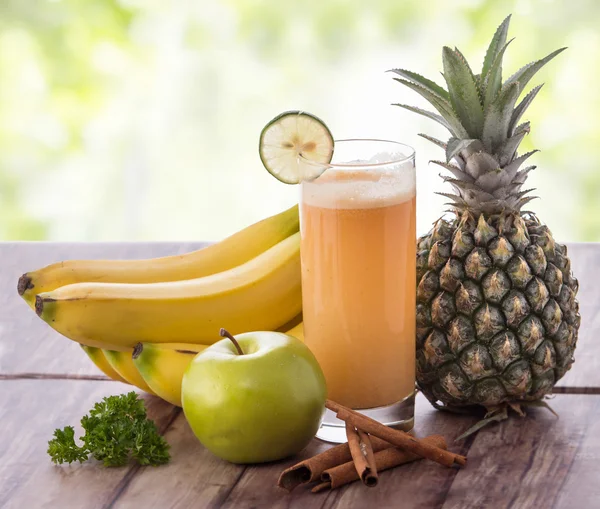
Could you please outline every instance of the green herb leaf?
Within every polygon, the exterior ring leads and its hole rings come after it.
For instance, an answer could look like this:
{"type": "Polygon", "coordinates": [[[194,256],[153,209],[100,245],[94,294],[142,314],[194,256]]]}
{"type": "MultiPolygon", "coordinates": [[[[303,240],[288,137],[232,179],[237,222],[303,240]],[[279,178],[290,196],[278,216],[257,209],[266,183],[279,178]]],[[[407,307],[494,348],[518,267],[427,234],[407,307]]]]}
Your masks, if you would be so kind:
{"type": "Polygon", "coordinates": [[[57,429],[54,434],[55,438],[49,442],[48,452],[55,463],[72,462],[77,460],[83,462],[91,455],[106,467],[123,466],[132,458],[142,465],[159,465],[169,462],[169,445],[159,433],[155,424],[147,418],[145,406],[134,391],[124,395],[106,397],[94,406],[87,415],[82,418],[81,424],[85,432],[81,439],[84,445],[80,448],[75,444],[73,427],[68,426],[61,431],[57,429]]]}
{"type": "Polygon", "coordinates": [[[53,462],[57,464],[70,463],[77,461],[82,462],[87,460],[89,452],[83,447],[77,446],[74,439],[74,427],[68,426],[62,430],[56,429],[54,433],[54,438],[48,442],[48,453],[52,459],[53,462]]]}

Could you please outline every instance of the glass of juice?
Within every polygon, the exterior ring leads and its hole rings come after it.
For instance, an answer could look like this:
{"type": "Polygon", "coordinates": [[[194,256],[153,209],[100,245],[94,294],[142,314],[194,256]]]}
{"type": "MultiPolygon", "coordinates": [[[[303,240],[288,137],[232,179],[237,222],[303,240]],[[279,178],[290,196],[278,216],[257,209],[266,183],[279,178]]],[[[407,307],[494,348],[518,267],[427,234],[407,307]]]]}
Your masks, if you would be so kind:
{"type": "MultiPolygon", "coordinates": [[[[384,140],[349,139],[336,141],[333,159],[318,179],[302,182],[300,206],[303,313],[305,342],[320,363],[326,378],[329,399],[359,411],[387,425],[407,431],[414,427],[415,368],[416,218],[416,180],[413,148],[403,144],[384,140]]],[[[345,425],[327,409],[317,437],[327,441],[346,442],[345,425]]]]}

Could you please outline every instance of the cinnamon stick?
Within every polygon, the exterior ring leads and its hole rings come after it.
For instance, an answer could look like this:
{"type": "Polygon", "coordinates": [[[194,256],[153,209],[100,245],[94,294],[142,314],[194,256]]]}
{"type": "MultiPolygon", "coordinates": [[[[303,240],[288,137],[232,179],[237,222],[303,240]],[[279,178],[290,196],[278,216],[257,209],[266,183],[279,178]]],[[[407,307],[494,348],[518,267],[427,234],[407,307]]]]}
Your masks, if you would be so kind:
{"type": "MultiPolygon", "coordinates": [[[[335,489],[360,479],[353,462],[348,462],[326,470],[321,475],[321,483],[313,488],[311,492],[316,493],[328,489],[335,489]]],[[[417,460],[422,459],[419,455],[405,451],[395,447],[391,447],[374,453],[374,458],[377,471],[383,471],[407,463],[417,460]]],[[[431,435],[420,440],[423,442],[442,449],[447,449],[445,438],[439,435],[431,435]]]]}
{"type": "Polygon", "coordinates": [[[315,485],[311,490],[312,493],[318,493],[325,490],[330,489],[332,487],[330,482],[322,482],[322,483],[315,485]]]}
{"type": "Polygon", "coordinates": [[[371,437],[366,433],[361,430],[357,430],[361,441],[361,448],[362,452],[366,455],[367,462],[369,466],[369,473],[365,476],[360,476],[363,483],[370,487],[376,486],[378,482],[378,471],[374,457],[374,453],[371,442],[371,437]]]}
{"type": "MultiPolygon", "coordinates": [[[[347,442],[333,447],[317,455],[302,461],[283,471],[278,480],[278,486],[290,491],[301,484],[312,482],[320,479],[322,473],[326,470],[344,463],[352,461],[352,456],[347,442]]],[[[373,451],[376,452],[390,447],[391,444],[372,435],[370,439],[373,451]]]]}
{"type": "Polygon", "coordinates": [[[466,457],[459,455],[423,442],[403,431],[390,428],[379,422],[366,416],[330,400],[326,400],[325,407],[337,414],[338,418],[351,425],[368,433],[373,436],[384,440],[407,451],[449,467],[455,464],[463,466],[466,464],[466,457]]]}
{"type": "Polygon", "coordinates": [[[346,434],[350,451],[355,469],[359,477],[366,486],[373,487],[377,485],[378,478],[371,445],[367,435],[356,429],[352,426],[346,423],[346,434]],[[368,450],[371,450],[370,459],[368,456],[368,450]]]}

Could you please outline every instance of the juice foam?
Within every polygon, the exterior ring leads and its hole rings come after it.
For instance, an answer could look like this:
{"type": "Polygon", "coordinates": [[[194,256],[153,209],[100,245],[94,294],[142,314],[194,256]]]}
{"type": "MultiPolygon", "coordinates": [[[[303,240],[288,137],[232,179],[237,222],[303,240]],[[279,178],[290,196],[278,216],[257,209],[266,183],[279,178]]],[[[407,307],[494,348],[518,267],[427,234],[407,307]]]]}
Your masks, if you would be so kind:
{"type": "Polygon", "coordinates": [[[329,208],[343,208],[347,209],[383,207],[405,202],[410,200],[416,195],[416,185],[414,172],[398,170],[372,171],[330,169],[324,172],[320,177],[313,181],[304,183],[302,191],[302,202],[308,205],[329,208]]]}

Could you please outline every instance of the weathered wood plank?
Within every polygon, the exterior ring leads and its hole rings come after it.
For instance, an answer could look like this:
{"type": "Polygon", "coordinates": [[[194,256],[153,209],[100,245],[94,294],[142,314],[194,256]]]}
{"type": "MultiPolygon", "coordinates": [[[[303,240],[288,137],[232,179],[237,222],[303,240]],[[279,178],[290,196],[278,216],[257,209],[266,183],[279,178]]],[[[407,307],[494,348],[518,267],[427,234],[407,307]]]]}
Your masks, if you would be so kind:
{"type": "MultiPolygon", "coordinates": [[[[119,382],[36,380],[2,380],[0,386],[0,506],[4,509],[43,508],[100,508],[109,503],[121,483],[137,470],[136,466],[117,468],[103,468],[94,460],[81,464],[55,466],[47,454],[47,443],[52,437],[54,429],[74,424],[77,438],[80,434],[79,420],[92,408],[94,403],[106,396],[128,392],[132,388],[119,382]]],[[[150,417],[163,429],[180,413],[172,406],[155,397],[144,395],[150,417]]]]}
{"type": "MultiPolygon", "coordinates": [[[[419,507],[472,508],[490,507],[499,508],[575,507],[579,509],[596,508],[600,499],[600,487],[597,482],[597,462],[600,452],[600,396],[576,395],[559,395],[550,402],[560,416],[560,420],[544,409],[529,409],[527,418],[514,417],[507,421],[480,431],[475,438],[462,443],[462,448],[468,448],[468,464],[465,469],[451,470],[423,461],[381,473],[379,487],[369,490],[358,482],[334,492],[314,495],[302,489],[288,495],[273,487],[265,478],[275,479],[280,467],[276,465],[248,468],[227,499],[225,507],[337,507],[342,508],[385,507],[419,507]]],[[[467,418],[433,411],[420,399],[417,426],[420,435],[439,432],[451,440],[470,424],[467,418]]]]}
{"type": "Polygon", "coordinates": [[[16,289],[18,278],[25,272],[62,260],[80,258],[112,258],[116,259],[141,258],[183,253],[201,247],[202,243],[33,243],[0,243],[0,262],[2,266],[0,273],[0,373],[38,372],[47,373],[92,374],[101,374],[82,351],[78,345],[60,335],[39,319],[19,296],[16,289]]]}
{"type": "MultiPolygon", "coordinates": [[[[0,421],[4,432],[0,441],[0,507],[102,507],[114,500],[114,507],[220,507],[300,507],[397,507],[400,500],[404,507],[496,507],[561,507],[596,508],[600,495],[596,465],[600,452],[600,396],[578,395],[559,395],[552,400],[552,406],[561,414],[559,420],[543,409],[531,409],[526,419],[515,418],[481,431],[474,440],[457,445],[450,441],[472,423],[474,419],[435,411],[420,397],[417,406],[417,430],[419,435],[437,432],[446,436],[454,450],[464,453],[468,449],[467,469],[448,469],[423,461],[381,473],[379,487],[370,490],[358,483],[328,494],[314,495],[300,487],[291,494],[274,487],[279,471],[300,458],[269,465],[246,467],[232,465],[215,458],[196,441],[181,414],[170,426],[166,435],[172,446],[172,463],[164,467],[140,469],[102,469],[94,462],[71,466],[53,466],[46,454],[46,444],[54,428],[75,423],[102,396],[128,391],[128,386],[112,382],[13,380],[0,382],[0,421]]],[[[174,415],[172,407],[148,396],[150,414],[163,429],[174,415]]],[[[315,440],[300,457],[314,454],[328,446],[315,440]]]]}
{"type": "Polygon", "coordinates": [[[575,362],[569,372],[556,384],[561,387],[593,387],[600,388],[600,342],[598,338],[600,334],[600,280],[598,273],[600,266],[600,244],[589,244],[573,244],[568,246],[568,252],[571,259],[574,275],[579,279],[580,287],[577,297],[580,305],[580,312],[582,319],[577,346],[575,353],[575,362]]]}
{"type": "MultiPolygon", "coordinates": [[[[586,406],[588,415],[584,416],[585,422],[585,430],[580,439],[575,455],[575,460],[569,469],[567,478],[560,488],[559,494],[554,509],[591,508],[600,508],[600,492],[599,473],[600,453],[600,396],[590,397],[582,397],[576,402],[571,398],[567,400],[569,411],[572,406],[586,406]]],[[[562,451],[553,451],[553,454],[562,454],[562,451]]]]}
{"type": "Polygon", "coordinates": [[[514,417],[498,425],[480,430],[469,451],[468,468],[459,471],[447,495],[443,509],[515,508],[519,509],[561,507],[583,509],[600,507],[600,492],[597,463],[600,452],[600,424],[600,396],[584,395],[558,395],[549,403],[560,416],[559,420],[544,408],[528,409],[526,418],[514,417]]]}
{"type": "MultiPolygon", "coordinates": [[[[232,464],[221,460],[213,455],[200,444],[191,431],[182,414],[174,422],[165,435],[171,446],[172,461],[167,465],[156,468],[149,467],[140,469],[115,502],[114,508],[182,509],[190,507],[196,509],[218,507],[238,481],[247,467],[232,464]]],[[[265,485],[272,480],[264,478],[265,485]]]]}
{"type": "MultiPolygon", "coordinates": [[[[375,489],[369,489],[357,483],[330,494],[312,494],[304,487],[299,487],[290,494],[275,485],[279,475],[284,468],[331,446],[315,439],[298,457],[271,464],[242,467],[229,464],[215,457],[198,444],[181,415],[166,435],[172,446],[173,459],[171,464],[159,469],[142,469],[124,491],[114,507],[121,508],[147,507],[154,508],[214,507],[241,508],[296,508],[304,509],[335,505],[353,507],[396,507],[400,496],[405,500],[414,500],[414,507],[435,507],[443,502],[445,493],[458,470],[445,468],[433,463],[423,461],[382,473],[379,486],[375,489]]],[[[450,416],[434,410],[423,397],[419,395],[417,403],[417,430],[419,435],[434,433],[444,434],[449,443],[475,421],[474,417],[450,416]]],[[[459,445],[451,444],[452,449],[464,453],[468,446],[468,442],[459,445]]]]}

